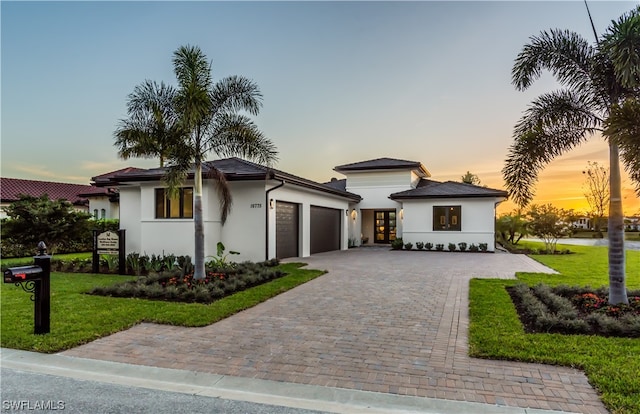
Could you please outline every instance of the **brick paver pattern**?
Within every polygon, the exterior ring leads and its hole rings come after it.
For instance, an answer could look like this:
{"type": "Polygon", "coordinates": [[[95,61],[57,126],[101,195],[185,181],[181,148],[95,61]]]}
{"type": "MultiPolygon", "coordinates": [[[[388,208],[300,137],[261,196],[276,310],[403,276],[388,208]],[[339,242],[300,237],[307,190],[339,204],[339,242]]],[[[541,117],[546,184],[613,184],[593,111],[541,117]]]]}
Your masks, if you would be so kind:
{"type": "Polygon", "coordinates": [[[260,379],[510,406],[587,413],[608,413],[589,382],[583,372],[565,367],[470,358],[468,354],[468,288],[470,277],[513,278],[515,271],[550,271],[543,266],[525,256],[502,253],[484,254],[433,252],[391,252],[385,249],[361,248],[346,251],[325,253],[298,260],[309,263],[309,268],[326,269],[329,273],[248,310],[206,327],[190,328],[145,323],[65,352],[64,355],[260,379]]]}

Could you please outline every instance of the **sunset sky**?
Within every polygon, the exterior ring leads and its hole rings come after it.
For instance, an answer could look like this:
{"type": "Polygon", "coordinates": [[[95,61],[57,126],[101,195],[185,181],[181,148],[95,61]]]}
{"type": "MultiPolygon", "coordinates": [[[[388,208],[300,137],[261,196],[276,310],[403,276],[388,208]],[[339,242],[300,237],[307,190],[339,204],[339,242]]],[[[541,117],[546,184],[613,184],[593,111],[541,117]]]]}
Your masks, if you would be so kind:
{"type": "MultiPolygon", "coordinates": [[[[336,165],[382,157],[421,161],[437,180],[458,180],[468,169],[490,187],[504,188],[501,172],[512,137],[513,127],[533,98],[559,86],[546,74],[529,91],[517,92],[509,81],[513,61],[529,37],[551,27],[574,30],[593,42],[593,35],[583,1],[549,2],[188,2],[1,2],[1,176],[88,184],[90,177],[128,166],[155,167],[158,160],[118,160],[112,134],[119,120],[126,116],[126,98],[136,85],[147,79],[176,84],[171,61],[173,51],[182,45],[198,45],[212,62],[214,79],[238,74],[256,80],[264,96],[263,109],[254,120],[280,151],[279,169],[321,182],[340,175],[332,170],[336,165]]],[[[599,137],[552,163],[540,177],[535,202],[585,210],[583,170],[589,160],[608,165],[607,144],[599,137]]],[[[598,33],[602,33],[611,22],[639,2],[588,1],[598,33]]],[[[633,192],[633,185],[625,174],[624,205],[626,214],[640,213],[640,202],[633,192]]],[[[506,203],[500,211],[509,211],[514,204],[506,203]]]]}

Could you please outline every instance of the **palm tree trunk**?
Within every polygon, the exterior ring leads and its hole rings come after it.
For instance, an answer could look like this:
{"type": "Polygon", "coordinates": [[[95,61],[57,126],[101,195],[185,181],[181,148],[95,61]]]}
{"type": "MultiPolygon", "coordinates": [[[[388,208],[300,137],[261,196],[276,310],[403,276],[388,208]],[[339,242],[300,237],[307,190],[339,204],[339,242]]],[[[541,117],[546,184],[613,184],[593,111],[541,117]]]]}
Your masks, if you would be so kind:
{"type": "Polygon", "coordinates": [[[194,216],[195,236],[194,269],[194,279],[204,279],[205,275],[204,264],[204,235],[202,201],[202,166],[200,160],[195,160],[194,187],[194,216]]]}
{"type": "Polygon", "coordinates": [[[608,251],[609,267],[609,304],[628,304],[625,279],[626,277],[624,239],[624,228],[621,189],[621,177],[619,161],[619,150],[617,145],[609,142],[610,156],[610,195],[609,208],[608,229],[609,247],[608,251]]]}

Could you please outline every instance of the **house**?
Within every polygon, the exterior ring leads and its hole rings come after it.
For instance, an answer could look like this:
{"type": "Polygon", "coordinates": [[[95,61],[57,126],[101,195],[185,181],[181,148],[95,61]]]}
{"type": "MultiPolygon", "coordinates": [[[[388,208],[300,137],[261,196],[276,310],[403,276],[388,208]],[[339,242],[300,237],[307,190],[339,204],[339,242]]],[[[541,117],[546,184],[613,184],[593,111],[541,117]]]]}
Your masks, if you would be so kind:
{"type": "Polygon", "coordinates": [[[77,211],[90,212],[90,206],[89,197],[98,196],[106,193],[106,189],[95,187],[95,186],[35,180],[8,178],[4,177],[0,179],[0,218],[5,218],[7,214],[3,211],[5,207],[18,200],[20,195],[26,195],[35,197],[39,197],[45,194],[52,200],[64,199],[70,202],[77,211]]]}
{"type": "Polygon", "coordinates": [[[122,169],[102,174],[91,178],[91,185],[94,191],[80,194],[78,196],[88,199],[89,203],[88,211],[96,219],[119,219],[119,194],[117,188],[109,187],[110,178],[118,174],[122,174],[132,172],[141,171],[141,168],[127,167],[122,169]],[[100,191],[95,191],[96,188],[100,188],[100,191]]]}
{"type": "MultiPolygon", "coordinates": [[[[505,191],[454,182],[438,182],[430,179],[431,173],[419,162],[383,158],[335,167],[335,171],[347,177],[323,184],[237,158],[227,158],[203,163],[203,214],[206,256],[215,255],[217,241],[223,242],[227,249],[241,252],[235,259],[260,261],[270,258],[304,257],[317,253],[348,248],[350,244],[387,244],[401,236],[406,242],[457,243],[487,243],[489,251],[494,251],[494,222],[496,205],[508,198],[505,191]],[[221,223],[219,201],[214,180],[207,177],[207,172],[214,169],[223,174],[229,185],[234,205],[225,223],[221,223]]],[[[94,180],[97,186],[117,188],[120,202],[120,227],[126,230],[126,252],[192,255],[194,250],[193,223],[193,171],[188,175],[183,187],[169,198],[162,180],[166,168],[115,172],[102,180],[94,180]]]]}
{"type": "MultiPolygon", "coordinates": [[[[571,223],[571,226],[576,229],[589,230],[593,229],[592,220],[592,219],[586,216],[581,216],[571,223]]],[[[602,221],[605,222],[607,218],[603,218],[602,221]]]]}

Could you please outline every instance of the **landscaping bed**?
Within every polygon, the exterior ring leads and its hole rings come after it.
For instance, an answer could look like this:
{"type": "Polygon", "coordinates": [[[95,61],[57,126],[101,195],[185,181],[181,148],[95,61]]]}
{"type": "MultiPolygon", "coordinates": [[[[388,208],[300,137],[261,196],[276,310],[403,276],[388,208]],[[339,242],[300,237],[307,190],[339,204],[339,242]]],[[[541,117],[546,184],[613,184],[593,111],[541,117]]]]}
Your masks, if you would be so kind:
{"type": "Polygon", "coordinates": [[[229,295],[267,282],[281,277],[285,275],[283,271],[277,268],[278,260],[259,263],[248,262],[236,264],[231,264],[225,268],[208,269],[204,279],[193,279],[193,273],[187,273],[179,268],[149,274],[148,276],[141,276],[131,281],[126,281],[109,286],[98,286],[89,291],[89,294],[106,296],[139,298],[180,302],[192,302],[208,304],[229,295]]]}
{"type": "Polygon", "coordinates": [[[530,333],[551,333],[613,336],[635,338],[640,337],[640,290],[629,292],[629,304],[608,305],[608,294],[605,288],[595,290],[587,287],[571,287],[564,285],[553,287],[540,283],[532,287],[521,283],[506,288],[510,295],[526,331],[530,333]]]}

